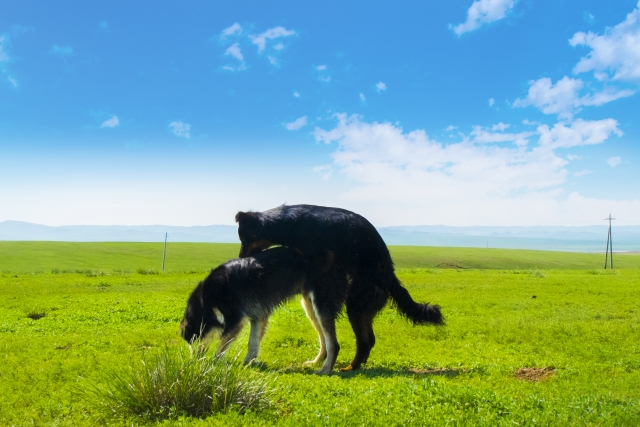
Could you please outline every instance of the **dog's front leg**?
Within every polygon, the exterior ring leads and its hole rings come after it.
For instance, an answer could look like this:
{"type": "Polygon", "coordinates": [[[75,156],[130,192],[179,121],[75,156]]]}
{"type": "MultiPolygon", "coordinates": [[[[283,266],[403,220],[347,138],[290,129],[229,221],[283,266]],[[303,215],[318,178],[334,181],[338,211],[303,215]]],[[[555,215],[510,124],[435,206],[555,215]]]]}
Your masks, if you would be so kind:
{"type": "Polygon", "coordinates": [[[236,321],[227,323],[223,331],[219,344],[217,348],[217,354],[223,353],[227,350],[229,345],[237,336],[241,331],[244,326],[244,319],[236,321]]]}
{"type": "Polygon", "coordinates": [[[335,319],[330,315],[319,313],[317,313],[324,335],[326,350],[326,359],[321,369],[315,372],[318,374],[323,374],[328,375],[332,373],[340,350],[340,346],[337,340],[335,328],[335,319]]]}
{"type": "Polygon", "coordinates": [[[309,319],[317,332],[319,337],[320,349],[318,354],[315,359],[311,360],[305,362],[304,365],[309,365],[316,364],[325,360],[327,356],[326,343],[324,334],[321,326],[316,316],[310,296],[301,298],[301,303],[309,319]]]}
{"type": "Polygon", "coordinates": [[[327,304],[327,301],[322,294],[318,295],[314,293],[309,294],[312,305],[313,312],[322,332],[321,336],[323,337],[326,358],[322,368],[315,373],[328,375],[332,373],[340,348],[336,335],[335,326],[335,321],[337,314],[331,308],[331,304],[327,304]]]}
{"type": "Polygon", "coordinates": [[[248,346],[248,352],[244,360],[244,363],[247,364],[256,359],[259,353],[260,344],[265,332],[267,323],[267,319],[261,319],[257,320],[250,320],[250,334],[248,346]]]}

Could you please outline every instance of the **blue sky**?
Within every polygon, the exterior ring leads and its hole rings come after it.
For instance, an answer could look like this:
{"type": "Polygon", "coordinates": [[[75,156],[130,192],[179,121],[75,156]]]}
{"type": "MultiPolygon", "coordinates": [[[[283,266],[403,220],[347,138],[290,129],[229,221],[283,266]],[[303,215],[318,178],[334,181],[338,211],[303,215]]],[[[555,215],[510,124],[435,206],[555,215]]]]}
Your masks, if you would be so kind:
{"type": "Polygon", "coordinates": [[[307,203],[343,207],[361,213],[378,226],[427,224],[464,225],[597,225],[611,211],[621,225],[640,224],[640,2],[502,0],[405,2],[353,2],[245,1],[225,2],[183,1],[96,2],[76,1],[40,2],[7,0],[0,7],[0,220],[20,220],[52,225],[85,224],[155,224],[188,225],[231,224],[237,210],[264,210],[281,204],[307,203]]]}

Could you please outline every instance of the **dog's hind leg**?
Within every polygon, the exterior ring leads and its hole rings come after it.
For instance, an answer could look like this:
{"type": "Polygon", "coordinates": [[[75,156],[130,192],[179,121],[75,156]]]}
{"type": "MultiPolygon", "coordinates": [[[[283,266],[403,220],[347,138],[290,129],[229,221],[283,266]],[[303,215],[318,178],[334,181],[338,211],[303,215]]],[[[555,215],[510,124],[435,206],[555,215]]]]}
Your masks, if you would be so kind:
{"type": "Polygon", "coordinates": [[[356,338],[356,355],[351,363],[344,371],[359,369],[363,363],[366,363],[371,351],[375,344],[375,335],[373,329],[373,321],[377,313],[383,308],[387,301],[387,297],[384,292],[378,287],[374,285],[376,279],[370,278],[355,277],[346,302],[346,311],[356,338]]]}
{"type": "Polygon", "coordinates": [[[376,313],[363,313],[350,309],[349,305],[347,305],[347,314],[356,338],[356,354],[353,360],[348,367],[341,369],[343,371],[356,370],[360,368],[362,364],[366,363],[372,349],[375,344],[375,336],[372,324],[376,313]]]}
{"type": "Polygon", "coordinates": [[[305,296],[301,299],[301,303],[304,309],[307,316],[311,322],[317,332],[319,337],[320,349],[318,354],[315,359],[305,362],[305,365],[309,365],[318,363],[323,361],[327,358],[327,353],[324,333],[316,315],[311,298],[309,296],[305,296]]]}
{"type": "Polygon", "coordinates": [[[247,364],[256,359],[259,353],[260,344],[265,332],[268,321],[267,319],[260,319],[258,320],[251,320],[250,325],[250,334],[248,346],[248,352],[244,360],[244,363],[247,364]]]}

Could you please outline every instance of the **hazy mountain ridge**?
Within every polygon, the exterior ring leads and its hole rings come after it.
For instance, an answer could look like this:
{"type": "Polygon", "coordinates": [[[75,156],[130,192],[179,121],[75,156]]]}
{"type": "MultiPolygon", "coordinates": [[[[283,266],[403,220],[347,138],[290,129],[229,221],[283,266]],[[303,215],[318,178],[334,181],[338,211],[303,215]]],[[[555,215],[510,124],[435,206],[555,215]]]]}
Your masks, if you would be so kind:
{"type": "MultiPolygon", "coordinates": [[[[598,226],[568,227],[564,226],[508,227],[475,226],[465,227],[439,226],[405,226],[383,227],[377,228],[387,244],[396,245],[451,246],[535,249],[602,252],[606,246],[607,226],[603,224],[598,226]]],[[[238,243],[237,226],[228,225],[193,226],[189,227],[156,225],[140,226],[100,226],[82,225],[60,226],[56,227],[17,221],[0,221],[0,240],[85,241],[162,242],[167,232],[169,242],[205,242],[238,243]]],[[[613,226],[614,251],[640,251],[640,226],[613,226]]]]}

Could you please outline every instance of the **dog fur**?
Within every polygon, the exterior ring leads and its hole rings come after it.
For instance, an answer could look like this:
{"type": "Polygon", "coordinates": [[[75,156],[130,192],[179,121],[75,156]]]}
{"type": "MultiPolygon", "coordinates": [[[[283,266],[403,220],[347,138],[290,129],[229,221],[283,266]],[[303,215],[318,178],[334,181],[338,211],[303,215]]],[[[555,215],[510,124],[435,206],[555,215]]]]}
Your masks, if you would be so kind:
{"type": "Polygon", "coordinates": [[[250,322],[250,336],[245,363],[249,363],[258,356],[260,344],[265,332],[269,317],[276,308],[295,296],[302,293],[302,304],[308,317],[318,333],[320,342],[320,350],[316,358],[308,363],[325,362],[319,373],[328,374],[332,372],[340,347],[335,334],[335,321],[344,304],[348,284],[345,273],[336,268],[315,277],[312,283],[308,279],[308,267],[303,257],[289,248],[278,247],[265,250],[250,257],[232,260],[214,269],[204,281],[200,282],[189,298],[184,317],[181,323],[181,332],[184,339],[190,342],[197,338],[220,334],[219,353],[225,351],[232,340],[239,334],[246,322],[250,322]]]}
{"type": "MultiPolygon", "coordinates": [[[[438,305],[416,303],[395,275],[393,263],[385,243],[373,225],[363,217],[353,212],[337,208],[308,205],[283,206],[262,212],[239,212],[236,216],[241,244],[240,257],[254,256],[272,245],[284,245],[303,255],[310,267],[311,280],[329,273],[329,277],[337,277],[342,271],[349,275],[350,281],[346,303],[346,311],[356,337],[357,346],[355,358],[345,370],[356,370],[367,361],[375,342],[373,319],[391,298],[402,315],[415,324],[425,324],[444,325],[444,319],[438,305]]],[[[341,286],[342,279],[335,285],[341,286]]]]}

